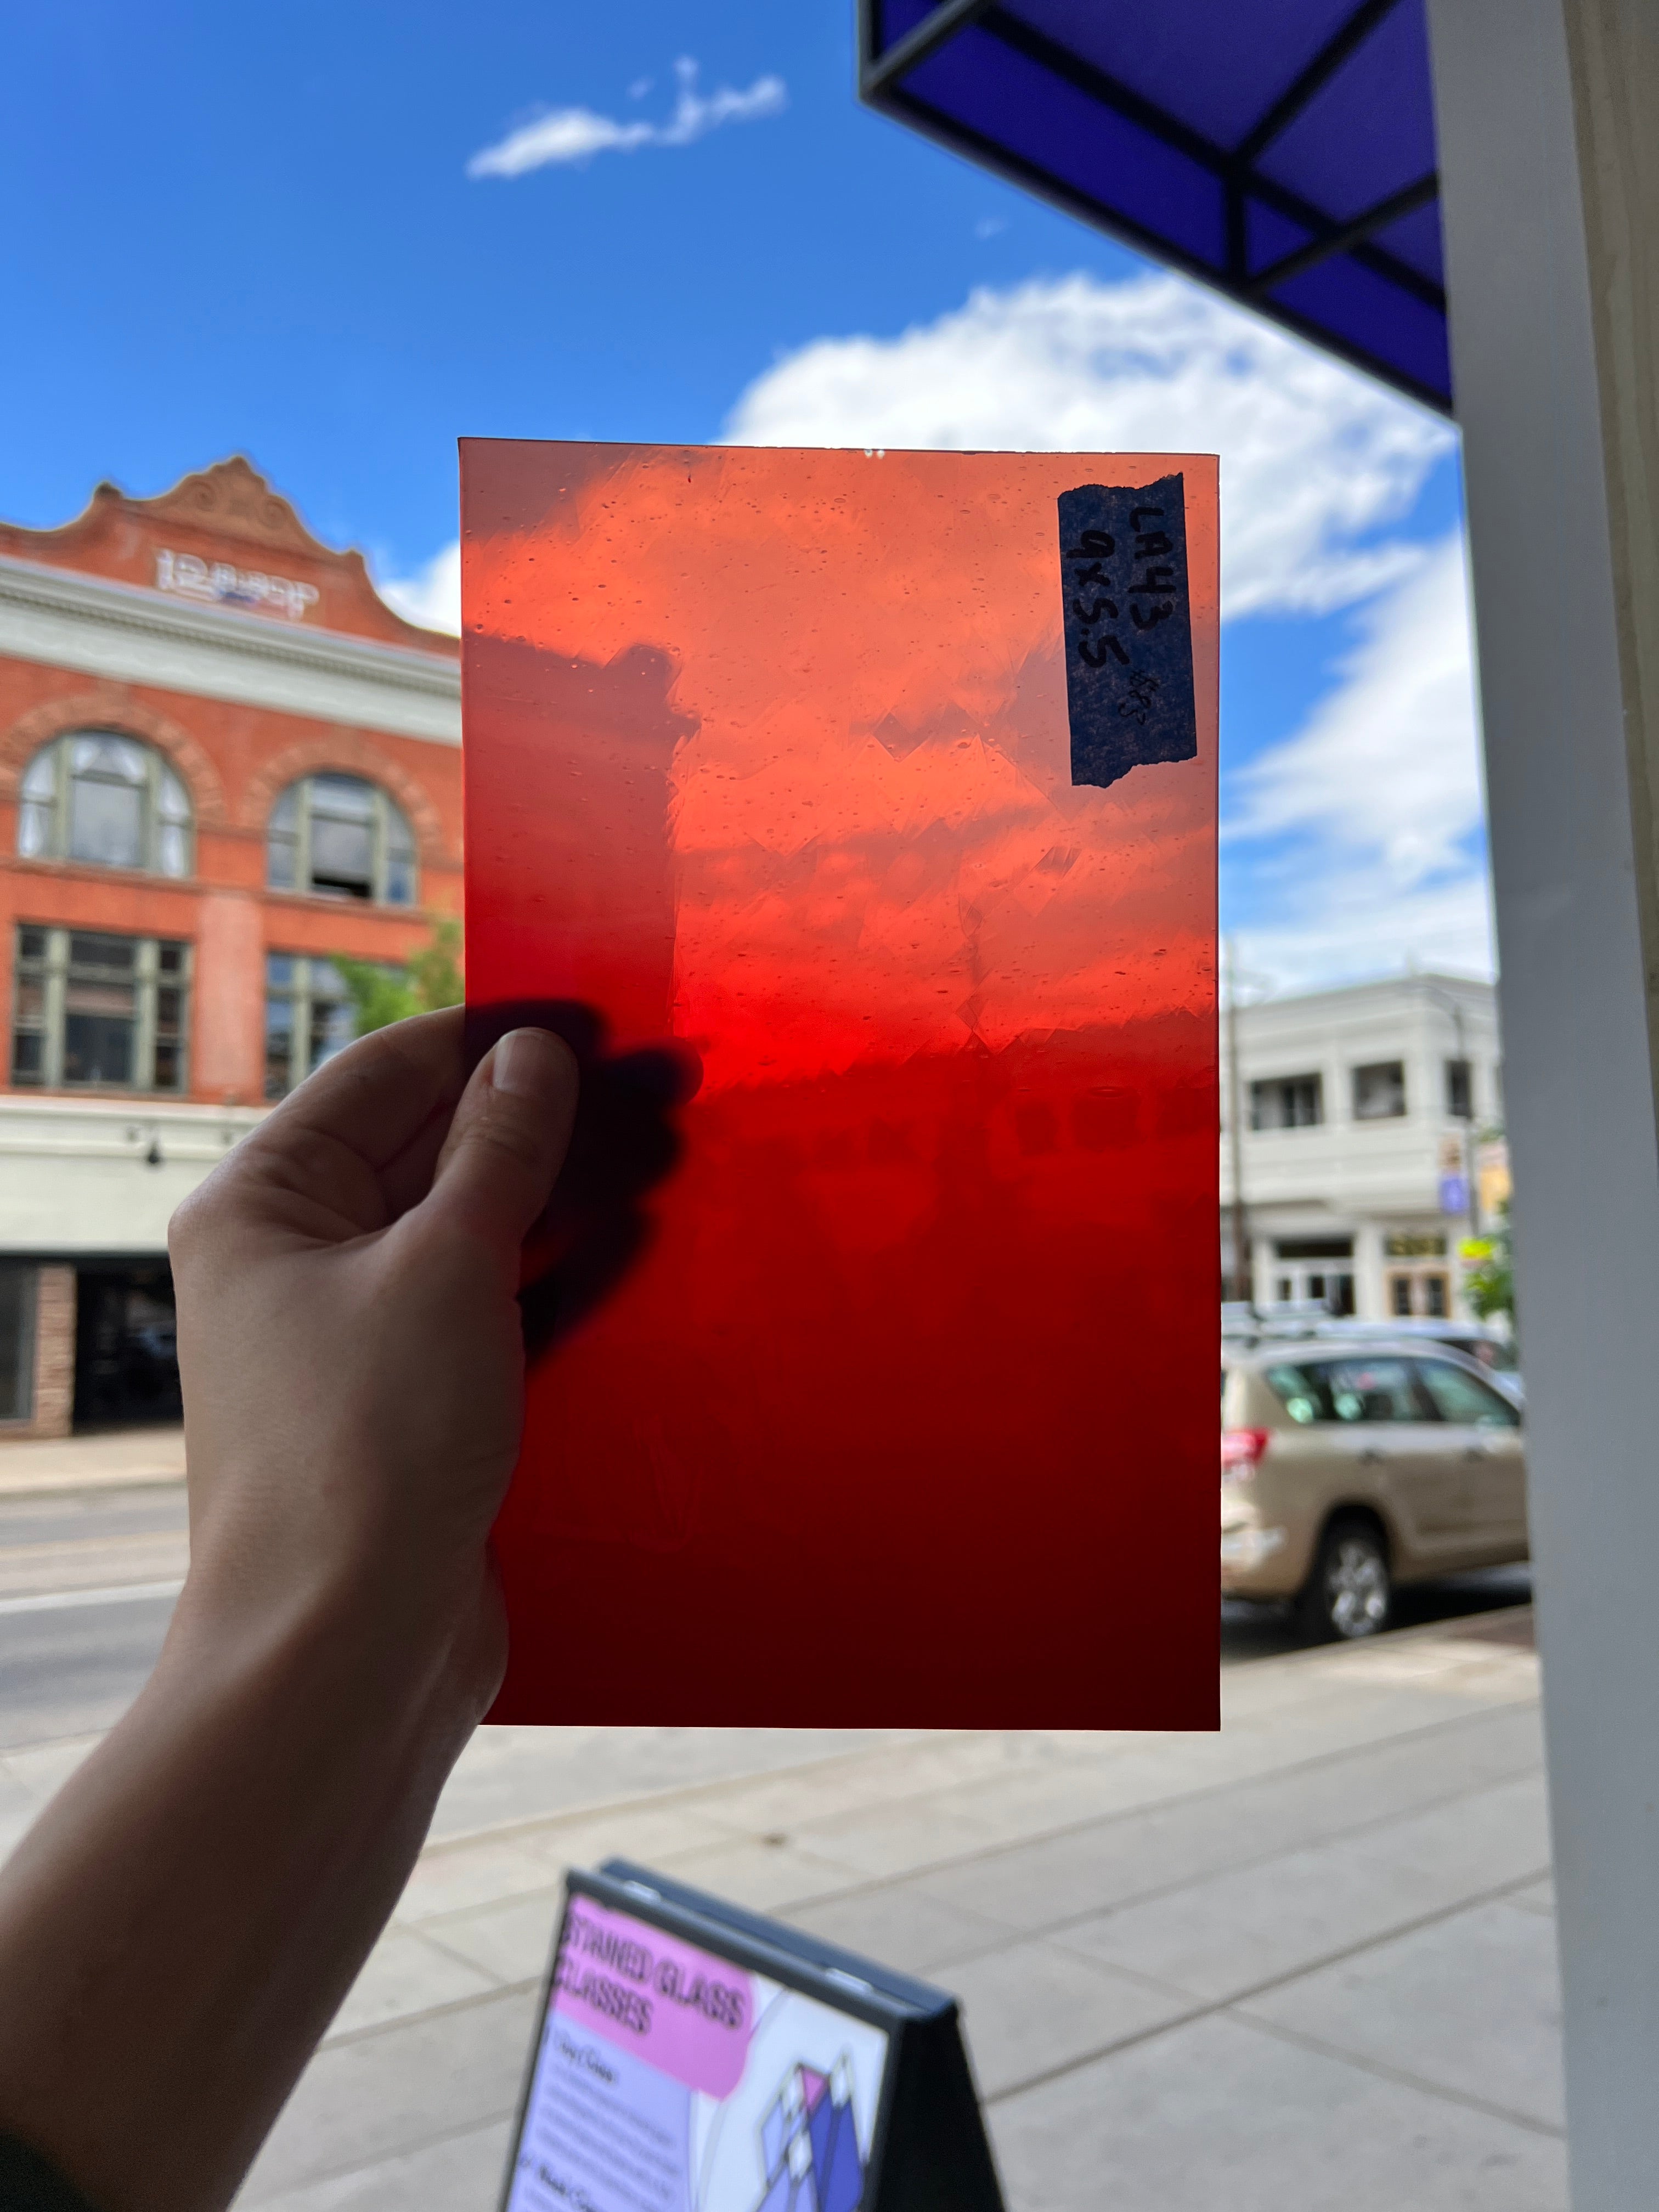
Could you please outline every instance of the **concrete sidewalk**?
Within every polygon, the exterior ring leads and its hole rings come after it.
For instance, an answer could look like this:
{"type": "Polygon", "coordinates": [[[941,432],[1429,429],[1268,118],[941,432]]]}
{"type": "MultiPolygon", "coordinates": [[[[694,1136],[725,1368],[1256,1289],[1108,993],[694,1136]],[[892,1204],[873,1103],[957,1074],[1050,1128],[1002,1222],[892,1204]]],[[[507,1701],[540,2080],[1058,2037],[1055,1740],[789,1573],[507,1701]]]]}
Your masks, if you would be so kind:
{"type": "Polygon", "coordinates": [[[59,1438],[0,1439],[0,1498],[184,1481],[185,1465],[183,1426],[175,1423],[93,1432],[59,1438]]]}
{"type": "MultiPolygon", "coordinates": [[[[269,2142],[239,2202],[271,2212],[482,2212],[494,2203],[564,1866],[623,1852],[939,1982],[963,1997],[974,2058],[1013,2212],[1563,2212],[1566,2204],[1553,1935],[1531,1616],[1522,1611],[1231,1668],[1223,1680],[1226,1724],[1219,1737],[557,1730],[487,1732],[464,1757],[396,1917],[269,2142]]],[[[43,1753],[6,1762],[29,1794],[48,1779],[43,1753]]]]}

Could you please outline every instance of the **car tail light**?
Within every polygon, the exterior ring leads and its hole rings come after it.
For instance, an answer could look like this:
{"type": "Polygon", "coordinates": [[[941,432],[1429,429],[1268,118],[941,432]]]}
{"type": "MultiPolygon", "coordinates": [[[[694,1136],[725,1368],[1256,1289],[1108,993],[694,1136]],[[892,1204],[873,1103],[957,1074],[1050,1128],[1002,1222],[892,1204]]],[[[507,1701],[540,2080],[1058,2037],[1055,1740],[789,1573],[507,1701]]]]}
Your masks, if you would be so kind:
{"type": "Polygon", "coordinates": [[[1270,1431],[1258,1429],[1236,1429],[1221,1431],[1221,1478],[1223,1481],[1242,1481],[1251,1479],[1270,1440],[1270,1431]]]}

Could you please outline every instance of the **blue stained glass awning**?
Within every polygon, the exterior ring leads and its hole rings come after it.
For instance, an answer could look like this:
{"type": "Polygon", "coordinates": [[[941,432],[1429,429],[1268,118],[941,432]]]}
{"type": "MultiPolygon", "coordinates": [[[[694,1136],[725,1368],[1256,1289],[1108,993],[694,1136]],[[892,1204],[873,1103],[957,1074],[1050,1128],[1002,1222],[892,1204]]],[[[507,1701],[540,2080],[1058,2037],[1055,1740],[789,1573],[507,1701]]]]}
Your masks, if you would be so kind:
{"type": "Polygon", "coordinates": [[[1171,263],[1443,412],[1452,407],[1425,0],[860,0],[860,97],[1155,258],[1171,263]]]}

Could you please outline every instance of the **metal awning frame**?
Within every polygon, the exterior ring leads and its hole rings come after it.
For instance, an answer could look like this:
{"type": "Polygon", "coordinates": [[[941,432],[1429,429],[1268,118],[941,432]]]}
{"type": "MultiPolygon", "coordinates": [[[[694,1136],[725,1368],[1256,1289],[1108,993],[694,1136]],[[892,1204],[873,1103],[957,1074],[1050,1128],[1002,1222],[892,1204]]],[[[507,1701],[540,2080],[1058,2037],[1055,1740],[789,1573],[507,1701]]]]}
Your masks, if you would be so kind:
{"type": "Polygon", "coordinates": [[[1170,264],[1444,416],[1451,411],[1443,395],[1381,364],[1271,296],[1273,289],[1343,252],[1409,297],[1444,314],[1445,289],[1372,242],[1376,233],[1437,198],[1439,175],[1433,170],[1350,219],[1340,222],[1261,171],[1257,162],[1401,0],[1362,0],[1235,148],[1222,147],[1016,16],[996,0],[939,0],[926,17],[884,52],[878,45],[880,0],[859,0],[860,97],[955,152],[970,151],[980,164],[1159,262],[1170,264]],[[983,31],[1213,175],[1223,187],[1227,259],[1218,270],[933,107],[903,82],[909,73],[971,26],[983,31]],[[1311,234],[1308,244],[1255,272],[1248,266],[1246,210],[1252,198],[1311,234]]]}

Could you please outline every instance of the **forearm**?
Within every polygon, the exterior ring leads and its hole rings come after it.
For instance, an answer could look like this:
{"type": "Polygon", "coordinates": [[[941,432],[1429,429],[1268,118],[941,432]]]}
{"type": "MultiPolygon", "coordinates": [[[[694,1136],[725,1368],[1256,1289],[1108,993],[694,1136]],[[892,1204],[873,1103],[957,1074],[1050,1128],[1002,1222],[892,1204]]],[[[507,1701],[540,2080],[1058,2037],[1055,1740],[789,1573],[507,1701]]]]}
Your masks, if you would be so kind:
{"type": "Polygon", "coordinates": [[[491,1655],[471,1649],[489,1609],[407,1602],[391,1611],[351,1589],[276,1608],[246,1606],[196,1577],[185,1592],[157,1671],[130,1713],[54,1801],[0,1877],[0,2126],[33,2143],[105,2212],[203,2212],[224,2204],[389,1914],[422,1841],[440,1788],[487,1699],[491,1655]]]}

